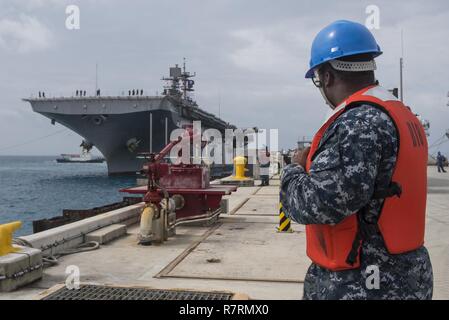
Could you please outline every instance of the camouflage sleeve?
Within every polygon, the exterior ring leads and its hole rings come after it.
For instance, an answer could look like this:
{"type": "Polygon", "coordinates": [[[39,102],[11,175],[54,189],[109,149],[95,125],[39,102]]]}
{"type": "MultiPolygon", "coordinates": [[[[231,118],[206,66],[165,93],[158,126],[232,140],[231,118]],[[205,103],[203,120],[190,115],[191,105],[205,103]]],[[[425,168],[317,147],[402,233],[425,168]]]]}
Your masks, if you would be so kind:
{"type": "Polygon", "coordinates": [[[281,179],[281,200],[287,215],[293,220],[302,224],[337,224],[345,218],[363,207],[369,202],[373,192],[378,168],[382,152],[381,138],[378,130],[373,127],[371,119],[358,116],[355,112],[348,111],[335,122],[327,131],[322,141],[317,155],[314,160],[309,174],[300,166],[292,164],[285,167],[281,179]]]}

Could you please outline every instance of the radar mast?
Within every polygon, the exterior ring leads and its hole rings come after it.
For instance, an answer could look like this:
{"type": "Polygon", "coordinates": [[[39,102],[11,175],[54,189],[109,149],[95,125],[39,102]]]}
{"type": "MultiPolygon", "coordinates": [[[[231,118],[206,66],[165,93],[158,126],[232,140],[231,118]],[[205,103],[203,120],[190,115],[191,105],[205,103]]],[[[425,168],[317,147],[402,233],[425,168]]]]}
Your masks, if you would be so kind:
{"type": "Polygon", "coordinates": [[[164,95],[174,96],[175,97],[180,98],[186,101],[193,102],[189,94],[189,93],[194,91],[193,87],[195,82],[191,78],[195,77],[196,73],[191,74],[190,72],[186,71],[186,60],[187,59],[183,58],[183,65],[182,70],[176,63],[175,67],[170,67],[170,77],[163,77],[162,80],[167,81],[167,85],[164,88],[164,95]]]}

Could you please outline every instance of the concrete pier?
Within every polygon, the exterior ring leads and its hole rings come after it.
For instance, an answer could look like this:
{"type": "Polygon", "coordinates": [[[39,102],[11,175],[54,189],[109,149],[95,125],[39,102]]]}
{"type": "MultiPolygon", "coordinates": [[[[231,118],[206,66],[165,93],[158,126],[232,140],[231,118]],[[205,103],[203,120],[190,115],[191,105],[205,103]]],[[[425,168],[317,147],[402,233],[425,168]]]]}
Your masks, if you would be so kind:
{"type": "MultiPolygon", "coordinates": [[[[305,253],[305,235],[303,226],[292,223],[293,233],[278,233],[279,213],[278,178],[274,177],[268,187],[251,187],[239,188],[237,192],[229,196],[229,213],[221,215],[219,223],[211,227],[195,226],[183,226],[177,228],[177,235],[161,245],[145,247],[137,245],[138,224],[128,226],[126,235],[101,246],[98,250],[74,254],[61,257],[58,265],[44,269],[43,279],[15,292],[0,293],[0,299],[31,299],[44,290],[56,284],[65,282],[67,266],[74,265],[79,267],[81,282],[90,283],[144,286],[167,289],[223,290],[244,293],[255,299],[301,299],[304,277],[310,262],[305,253]]],[[[449,276],[447,272],[449,264],[449,174],[438,174],[435,166],[429,168],[426,239],[426,245],[431,255],[434,271],[434,299],[449,299],[449,276]]]]}
{"type": "Polygon", "coordinates": [[[448,272],[449,268],[449,181],[449,173],[438,173],[435,165],[428,168],[428,186],[427,209],[425,244],[429,251],[433,267],[434,277],[434,290],[433,299],[449,299],[449,276],[448,272]]]}

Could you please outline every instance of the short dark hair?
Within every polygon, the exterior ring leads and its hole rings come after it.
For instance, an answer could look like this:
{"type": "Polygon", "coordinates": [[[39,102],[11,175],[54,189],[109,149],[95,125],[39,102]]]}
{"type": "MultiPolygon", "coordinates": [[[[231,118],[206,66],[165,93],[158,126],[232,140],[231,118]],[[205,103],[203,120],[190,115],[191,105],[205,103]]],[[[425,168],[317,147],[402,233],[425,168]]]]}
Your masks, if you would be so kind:
{"type": "MultiPolygon", "coordinates": [[[[327,62],[319,69],[319,73],[322,74],[327,71],[329,71],[335,75],[336,77],[345,82],[353,84],[358,84],[362,83],[373,84],[376,82],[374,71],[367,71],[355,72],[335,70],[331,65],[331,64],[327,62]]],[[[360,55],[355,55],[344,57],[338,60],[345,61],[356,62],[371,61],[373,58],[371,54],[358,54],[360,55]]]]}

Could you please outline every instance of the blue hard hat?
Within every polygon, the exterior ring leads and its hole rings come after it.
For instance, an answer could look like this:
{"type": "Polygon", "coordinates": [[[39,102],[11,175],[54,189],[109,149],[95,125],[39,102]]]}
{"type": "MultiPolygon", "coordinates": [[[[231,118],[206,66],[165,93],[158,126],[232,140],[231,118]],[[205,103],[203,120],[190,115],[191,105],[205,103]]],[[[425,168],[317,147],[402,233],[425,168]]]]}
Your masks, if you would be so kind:
{"type": "Polygon", "coordinates": [[[374,37],[368,29],[363,24],[345,20],[339,20],[332,23],[320,31],[315,38],[312,45],[311,52],[310,68],[304,77],[311,78],[316,67],[328,61],[348,56],[360,54],[372,54],[374,58],[382,54],[382,52],[374,37]]]}

